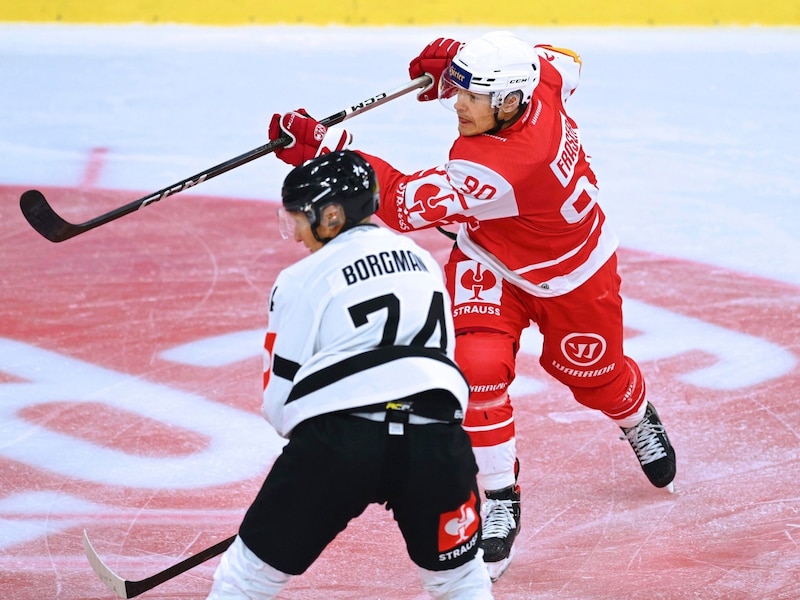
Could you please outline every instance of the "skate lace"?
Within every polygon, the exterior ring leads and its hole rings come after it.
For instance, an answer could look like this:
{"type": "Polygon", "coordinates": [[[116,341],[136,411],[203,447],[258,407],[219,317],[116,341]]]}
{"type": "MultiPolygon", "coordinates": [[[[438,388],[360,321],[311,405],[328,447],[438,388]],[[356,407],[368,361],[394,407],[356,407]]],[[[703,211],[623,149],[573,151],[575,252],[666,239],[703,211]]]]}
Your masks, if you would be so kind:
{"type": "Polygon", "coordinates": [[[648,421],[644,421],[638,425],[627,430],[625,430],[621,439],[627,438],[641,464],[645,465],[667,456],[666,450],[659,436],[665,435],[665,429],[663,425],[658,424],[654,424],[648,421]]]}
{"type": "Polygon", "coordinates": [[[497,537],[504,538],[516,527],[516,522],[513,511],[513,500],[486,499],[485,503],[486,513],[483,526],[483,538],[497,537]]]}

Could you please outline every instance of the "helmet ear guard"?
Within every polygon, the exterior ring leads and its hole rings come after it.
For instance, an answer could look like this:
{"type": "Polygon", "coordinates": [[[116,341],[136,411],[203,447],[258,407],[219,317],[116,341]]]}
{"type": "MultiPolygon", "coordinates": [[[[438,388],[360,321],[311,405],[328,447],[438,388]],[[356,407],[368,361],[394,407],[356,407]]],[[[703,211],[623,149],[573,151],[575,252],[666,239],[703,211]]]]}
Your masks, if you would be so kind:
{"type": "Polygon", "coordinates": [[[344,208],[339,202],[332,202],[325,205],[320,208],[320,219],[319,226],[334,229],[345,224],[346,224],[346,216],[344,208]]]}

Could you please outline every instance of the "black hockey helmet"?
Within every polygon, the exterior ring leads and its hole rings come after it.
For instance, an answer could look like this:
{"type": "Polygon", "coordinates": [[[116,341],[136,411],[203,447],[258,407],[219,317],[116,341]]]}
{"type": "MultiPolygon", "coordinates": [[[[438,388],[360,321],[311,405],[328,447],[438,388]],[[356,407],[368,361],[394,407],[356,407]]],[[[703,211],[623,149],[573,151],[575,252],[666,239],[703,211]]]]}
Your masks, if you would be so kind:
{"type": "Polygon", "coordinates": [[[346,221],[341,231],[347,230],[378,210],[379,197],[377,179],[373,169],[365,159],[355,152],[348,150],[342,150],[323,155],[308,161],[292,170],[285,178],[282,190],[282,201],[284,209],[291,212],[303,212],[307,217],[315,236],[320,219],[321,210],[326,206],[333,203],[340,204],[344,210],[346,221]]]}

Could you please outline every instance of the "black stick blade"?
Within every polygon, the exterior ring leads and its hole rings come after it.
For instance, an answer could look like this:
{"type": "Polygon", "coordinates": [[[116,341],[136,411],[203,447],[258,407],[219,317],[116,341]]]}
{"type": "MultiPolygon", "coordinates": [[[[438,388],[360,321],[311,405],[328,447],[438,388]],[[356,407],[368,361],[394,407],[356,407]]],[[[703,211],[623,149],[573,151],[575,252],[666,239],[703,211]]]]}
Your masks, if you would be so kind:
{"type": "Polygon", "coordinates": [[[21,195],[20,202],[21,211],[28,222],[36,231],[51,242],[60,242],[75,236],[81,232],[81,227],[70,223],[61,218],[51,207],[42,193],[37,190],[28,190],[21,195]]]}

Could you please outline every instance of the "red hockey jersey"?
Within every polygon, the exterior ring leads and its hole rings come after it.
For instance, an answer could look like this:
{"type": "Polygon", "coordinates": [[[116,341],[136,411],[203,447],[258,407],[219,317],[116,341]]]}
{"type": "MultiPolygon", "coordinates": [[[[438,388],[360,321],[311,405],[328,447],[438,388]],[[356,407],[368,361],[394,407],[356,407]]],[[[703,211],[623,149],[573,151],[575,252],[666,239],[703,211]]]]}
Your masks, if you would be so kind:
{"type": "Polygon", "coordinates": [[[581,143],[577,125],[565,111],[565,102],[577,87],[581,66],[580,59],[572,52],[547,46],[537,46],[541,64],[541,79],[522,117],[510,127],[494,135],[460,136],[455,140],[445,165],[407,175],[400,172],[381,159],[361,152],[376,170],[381,191],[380,218],[390,227],[402,232],[460,222],[457,244],[466,255],[499,271],[510,281],[531,294],[542,297],[562,295],[578,287],[609,259],[617,247],[617,237],[605,228],[605,216],[597,201],[598,194],[597,181],[581,143]]]}

